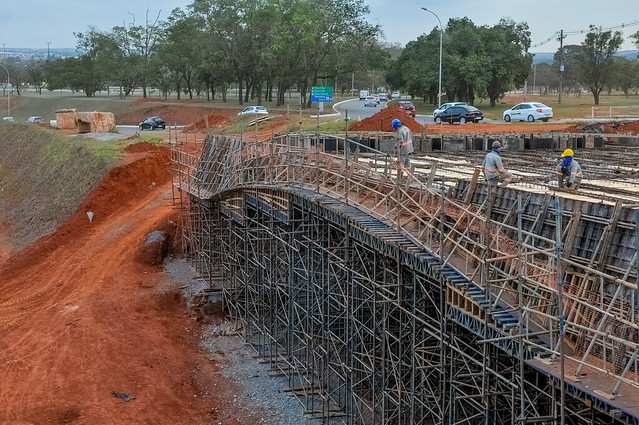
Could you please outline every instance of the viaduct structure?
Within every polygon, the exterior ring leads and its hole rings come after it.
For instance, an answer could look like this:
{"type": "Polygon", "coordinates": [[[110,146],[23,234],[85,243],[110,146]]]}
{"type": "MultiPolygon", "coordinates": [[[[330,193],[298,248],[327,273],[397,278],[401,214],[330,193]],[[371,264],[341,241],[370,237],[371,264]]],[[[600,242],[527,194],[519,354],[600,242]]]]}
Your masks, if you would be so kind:
{"type": "Polygon", "coordinates": [[[639,154],[628,148],[612,147],[578,153],[586,177],[579,192],[561,191],[549,183],[559,154],[548,151],[520,151],[516,158],[506,153],[504,163],[519,181],[492,194],[478,176],[483,152],[423,154],[415,156],[416,171],[398,174],[393,157],[355,141],[333,136],[288,134],[265,141],[248,141],[221,135],[209,135],[196,154],[188,152],[185,145],[173,144],[174,190],[181,207],[185,241],[192,264],[212,287],[221,286],[228,315],[241,325],[243,337],[270,366],[273,373],[287,376],[289,393],[298,397],[308,414],[330,424],[639,424],[638,316],[637,275],[638,268],[639,154]]]}

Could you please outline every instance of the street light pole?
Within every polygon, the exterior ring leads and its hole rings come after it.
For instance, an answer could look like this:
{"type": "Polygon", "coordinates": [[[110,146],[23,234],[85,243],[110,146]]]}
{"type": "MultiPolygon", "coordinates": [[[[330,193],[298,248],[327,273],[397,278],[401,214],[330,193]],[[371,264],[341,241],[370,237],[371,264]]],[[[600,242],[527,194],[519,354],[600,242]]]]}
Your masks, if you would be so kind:
{"type": "Polygon", "coordinates": [[[9,88],[10,79],[8,70],[4,65],[0,64],[0,67],[4,68],[7,74],[7,91],[8,89],[7,96],[7,117],[11,116],[10,113],[10,94],[11,92],[9,88]]]}
{"type": "Polygon", "coordinates": [[[438,101],[438,108],[442,103],[441,99],[442,93],[442,55],[443,33],[443,28],[440,20],[437,14],[430,10],[426,8],[422,7],[422,9],[434,15],[438,21],[440,30],[440,39],[439,62],[439,78],[438,101]]]}

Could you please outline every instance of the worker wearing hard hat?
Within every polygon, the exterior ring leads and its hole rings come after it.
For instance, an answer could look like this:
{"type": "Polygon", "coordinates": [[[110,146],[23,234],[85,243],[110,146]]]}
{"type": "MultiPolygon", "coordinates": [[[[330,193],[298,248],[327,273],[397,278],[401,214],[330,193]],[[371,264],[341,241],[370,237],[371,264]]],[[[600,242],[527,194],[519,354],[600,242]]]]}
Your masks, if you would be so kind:
{"type": "Polygon", "coordinates": [[[500,141],[495,141],[492,145],[492,151],[486,155],[482,165],[483,172],[489,186],[496,187],[500,182],[502,186],[507,186],[512,180],[513,175],[505,170],[501,159],[500,154],[502,147],[500,141]]]}
{"type": "Polygon", "coordinates": [[[571,149],[567,149],[561,154],[562,158],[557,167],[558,181],[558,185],[561,189],[564,187],[578,189],[580,183],[582,178],[582,171],[580,165],[573,159],[574,153],[571,149]]]}
{"type": "Polygon", "coordinates": [[[392,126],[397,132],[397,160],[400,166],[409,170],[411,169],[410,156],[414,153],[413,140],[413,132],[407,127],[402,125],[400,119],[392,119],[392,126]]]}

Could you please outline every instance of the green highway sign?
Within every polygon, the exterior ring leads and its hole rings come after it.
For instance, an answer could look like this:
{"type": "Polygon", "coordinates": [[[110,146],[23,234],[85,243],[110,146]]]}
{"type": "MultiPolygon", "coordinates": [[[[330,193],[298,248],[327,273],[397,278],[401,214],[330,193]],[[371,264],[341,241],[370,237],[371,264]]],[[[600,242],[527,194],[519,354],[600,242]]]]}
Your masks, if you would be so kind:
{"type": "Polygon", "coordinates": [[[315,102],[319,102],[332,101],[332,86],[312,86],[311,95],[311,100],[315,102]]]}

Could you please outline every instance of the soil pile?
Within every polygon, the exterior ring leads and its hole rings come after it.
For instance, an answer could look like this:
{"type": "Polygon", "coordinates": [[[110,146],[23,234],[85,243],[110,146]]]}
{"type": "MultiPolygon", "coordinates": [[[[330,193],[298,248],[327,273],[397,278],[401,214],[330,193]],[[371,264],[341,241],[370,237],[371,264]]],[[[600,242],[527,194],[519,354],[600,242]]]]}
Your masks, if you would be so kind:
{"type": "Polygon", "coordinates": [[[369,131],[396,132],[391,123],[393,119],[399,119],[403,125],[407,126],[413,133],[421,132],[421,125],[397,106],[390,105],[374,115],[358,122],[353,123],[349,127],[349,131],[369,131]]]}
{"type": "Polygon", "coordinates": [[[217,128],[221,127],[229,122],[229,118],[225,116],[217,114],[211,114],[201,120],[196,122],[190,126],[185,130],[190,131],[204,131],[211,128],[217,128]]]}
{"type": "Polygon", "coordinates": [[[579,133],[595,133],[618,134],[639,135],[639,121],[617,121],[615,122],[598,123],[588,124],[572,125],[567,131],[579,133]]]}

